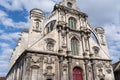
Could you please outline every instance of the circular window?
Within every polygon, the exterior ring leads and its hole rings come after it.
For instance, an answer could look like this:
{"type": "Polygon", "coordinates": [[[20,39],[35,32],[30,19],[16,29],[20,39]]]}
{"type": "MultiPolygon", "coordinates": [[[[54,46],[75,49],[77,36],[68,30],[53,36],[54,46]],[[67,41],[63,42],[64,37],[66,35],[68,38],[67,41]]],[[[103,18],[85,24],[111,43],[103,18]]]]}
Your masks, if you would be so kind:
{"type": "Polygon", "coordinates": [[[68,2],[67,5],[69,8],[72,8],[72,3],[68,2]]]}
{"type": "Polygon", "coordinates": [[[47,48],[49,51],[53,51],[54,49],[54,44],[53,43],[49,43],[47,44],[47,48]]]}

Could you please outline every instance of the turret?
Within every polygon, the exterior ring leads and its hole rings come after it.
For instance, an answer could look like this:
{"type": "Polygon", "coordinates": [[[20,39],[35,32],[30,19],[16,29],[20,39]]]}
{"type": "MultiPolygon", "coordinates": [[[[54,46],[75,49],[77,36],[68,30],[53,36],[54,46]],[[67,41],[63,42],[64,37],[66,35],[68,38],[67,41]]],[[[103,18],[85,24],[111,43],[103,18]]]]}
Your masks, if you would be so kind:
{"type": "Polygon", "coordinates": [[[45,16],[43,11],[39,9],[35,8],[31,10],[30,13],[30,23],[29,36],[29,42],[28,47],[33,44],[30,44],[35,42],[43,36],[43,32],[44,22],[45,16]]]}
{"type": "Polygon", "coordinates": [[[101,47],[104,52],[109,56],[108,48],[107,45],[105,36],[105,32],[103,28],[101,27],[99,27],[94,30],[96,30],[99,41],[101,47]]]}
{"type": "Polygon", "coordinates": [[[95,29],[97,33],[99,40],[101,45],[105,45],[106,44],[104,32],[104,29],[100,27],[99,27],[95,29]]]}

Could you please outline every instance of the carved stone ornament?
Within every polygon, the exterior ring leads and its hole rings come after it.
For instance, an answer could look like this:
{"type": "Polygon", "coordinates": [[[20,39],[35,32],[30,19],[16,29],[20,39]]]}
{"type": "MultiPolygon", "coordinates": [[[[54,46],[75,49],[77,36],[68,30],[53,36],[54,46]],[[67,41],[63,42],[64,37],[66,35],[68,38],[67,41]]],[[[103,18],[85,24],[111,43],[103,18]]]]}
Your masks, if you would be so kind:
{"type": "Polygon", "coordinates": [[[40,57],[36,56],[32,56],[32,62],[36,63],[39,62],[40,57]]]}
{"type": "Polygon", "coordinates": [[[47,44],[47,50],[52,51],[54,51],[54,44],[50,42],[47,44]]]}
{"type": "Polygon", "coordinates": [[[69,38],[75,37],[79,40],[81,40],[80,36],[76,34],[71,33],[69,36],[69,38]]]}
{"type": "Polygon", "coordinates": [[[49,78],[52,78],[54,75],[53,70],[52,72],[53,67],[49,65],[49,66],[46,67],[46,69],[45,76],[49,78]]]}
{"type": "Polygon", "coordinates": [[[101,27],[99,27],[94,30],[99,34],[104,34],[104,29],[101,27]]]}
{"type": "Polygon", "coordinates": [[[106,72],[110,74],[112,71],[111,69],[107,69],[106,72]]]}
{"type": "Polygon", "coordinates": [[[104,79],[105,75],[103,74],[103,70],[101,69],[97,70],[99,71],[99,75],[97,76],[101,79],[104,79]]]}
{"type": "Polygon", "coordinates": [[[53,57],[45,57],[44,60],[45,63],[49,64],[53,64],[55,60],[54,59],[53,57]]]}
{"type": "Polygon", "coordinates": [[[47,47],[46,45],[47,50],[52,51],[54,51],[54,46],[56,41],[54,39],[48,38],[46,39],[45,40],[47,44],[47,47]]]}
{"type": "Polygon", "coordinates": [[[95,54],[95,56],[98,56],[99,50],[100,50],[99,47],[95,46],[92,47],[94,48],[92,48],[95,54]]]}
{"type": "Polygon", "coordinates": [[[37,65],[32,65],[31,67],[32,69],[36,69],[41,68],[37,65]]]}
{"type": "Polygon", "coordinates": [[[50,38],[47,38],[45,39],[46,43],[52,42],[50,43],[55,43],[56,41],[54,39],[50,38]]]}
{"type": "Polygon", "coordinates": [[[96,63],[96,67],[101,68],[103,67],[103,65],[101,62],[97,64],[96,63]]]}

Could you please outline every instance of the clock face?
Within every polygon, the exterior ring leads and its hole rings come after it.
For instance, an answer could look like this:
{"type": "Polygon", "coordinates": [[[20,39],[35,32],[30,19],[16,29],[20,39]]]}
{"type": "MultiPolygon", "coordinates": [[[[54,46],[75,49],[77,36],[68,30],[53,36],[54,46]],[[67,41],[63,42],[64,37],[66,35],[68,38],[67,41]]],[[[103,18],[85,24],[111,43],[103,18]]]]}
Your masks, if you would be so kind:
{"type": "Polygon", "coordinates": [[[70,2],[68,2],[67,5],[69,8],[72,8],[72,3],[70,2]]]}

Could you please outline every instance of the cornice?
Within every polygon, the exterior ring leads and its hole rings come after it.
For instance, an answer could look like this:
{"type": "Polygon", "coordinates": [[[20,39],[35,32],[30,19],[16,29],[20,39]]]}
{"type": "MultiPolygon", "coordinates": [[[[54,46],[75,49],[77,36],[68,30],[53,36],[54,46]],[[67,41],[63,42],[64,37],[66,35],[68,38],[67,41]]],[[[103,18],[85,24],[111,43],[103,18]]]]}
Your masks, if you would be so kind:
{"type": "Polygon", "coordinates": [[[80,16],[84,17],[88,17],[88,15],[87,14],[74,9],[71,9],[67,7],[57,4],[54,6],[53,12],[54,11],[56,10],[63,11],[66,13],[70,13],[80,16]]]}

